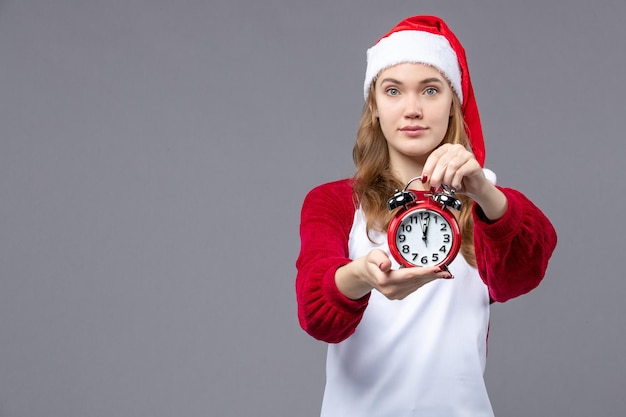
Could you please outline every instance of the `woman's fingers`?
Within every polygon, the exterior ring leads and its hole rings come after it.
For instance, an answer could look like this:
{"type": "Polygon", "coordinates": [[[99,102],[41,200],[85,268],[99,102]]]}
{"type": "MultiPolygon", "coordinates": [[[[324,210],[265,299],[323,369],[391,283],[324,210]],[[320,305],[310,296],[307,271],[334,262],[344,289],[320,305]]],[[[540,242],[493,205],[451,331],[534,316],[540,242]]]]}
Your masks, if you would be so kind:
{"type": "Polygon", "coordinates": [[[376,266],[379,270],[383,272],[387,272],[391,270],[392,265],[391,261],[385,252],[379,249],[371,250],[367,256],[367,261],[372,264],[376,266]]]}
{"type": "Polygon", "coordinates": [[[448,279],[453,277],[449,272],[438,267],[416,267],[414,268],[404,268],[392,271],[387,275],[385,280],[377,283],[376,289],[390,299],[403,299],[425,285],[437,279],[448,279]]]}
{"type": "Polygon", "coordinates": [[[433,151],[427,160],[422,173],[423,176],[427,176],[431,187],[438,188],[443,184],[453,187],[456,191],[465,192],[467,187],[465,179],[481,174],[482,176],[482,169],[472,153],[459,144],[453,145],[449,144],[445,144],[433,151]]]}

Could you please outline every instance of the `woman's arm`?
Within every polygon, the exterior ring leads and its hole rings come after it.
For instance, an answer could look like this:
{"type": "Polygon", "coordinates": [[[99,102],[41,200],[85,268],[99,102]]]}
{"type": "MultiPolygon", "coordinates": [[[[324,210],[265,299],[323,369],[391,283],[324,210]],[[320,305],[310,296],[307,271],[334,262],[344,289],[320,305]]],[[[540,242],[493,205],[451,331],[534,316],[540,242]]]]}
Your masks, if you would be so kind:
{"type": "Polygon", "coordinates": [[[528,198],[518,191],[511,189],[497,187],[507,199],[506,212],[497,221],[491,221],[476,202],[473,207],[474,226],[474,241],[477,264],[481,276],[488,286],[493,301],[502,302],[526,293],[537,287],[543,278],[550,258],[556,246],[557,238],[554,227],[543,213],[528,198]]]}
{"type": "Polygon", "coordinates": [[[338,268],[351,262],[348,256],[348,241],[355,211],[352,189],[349,179],[316,187],[306,197],[302,207],[300,228],[301,248],[296,264],[298,270],[296,280],[296,290],[298,309],[298,316],[301,327],[314,338],[331,343],[340,342],[352,334],[360,321],[369,299],[369,294],[358,300],[350,300],[339,291],[335,282],[335,274],[338,268]]]}
{"type": "Polygon", "coordinates": [[[474,225],[474,241],[477,264],[481,276],[489,288],[492,300],[502,302],[528,292],[538,286],[544,275],[557,240],[554,228],[548,219],[531,201],[518,191],[494,186],[487,178],[484,171],[469,150],[458,144],[444,144],[432,152],[427,160],[421,175],[431,180],[429,185],[436,188],[443,184],[447,184],[471,197],[475,202],[473,206],[474,225]]]}

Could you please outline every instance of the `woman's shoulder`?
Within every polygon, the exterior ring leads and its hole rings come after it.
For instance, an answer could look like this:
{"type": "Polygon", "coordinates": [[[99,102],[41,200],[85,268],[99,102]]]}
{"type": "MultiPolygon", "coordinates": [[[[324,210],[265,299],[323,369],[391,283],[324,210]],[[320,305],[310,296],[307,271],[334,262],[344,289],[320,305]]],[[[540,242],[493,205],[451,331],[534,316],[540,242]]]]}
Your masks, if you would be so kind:
{"type": "Polygon", "coordinates": [[[337,208],[344,208],[352,210],[357,206],[353,188],[354,178],[347,178],[321,184],[315,187],[309,191],[305,199],[305,203],[317,203],[332,204],[337,206],[337,208]]]}
{"type": "Polygon", "coordinates": [[[345,193],[350,194],[353,192],[353,178],[345,178],[338,180],[334,181],[325,183],[317,186],[313,188],[310,192],[336,193],[341,194],[345,193]]]}

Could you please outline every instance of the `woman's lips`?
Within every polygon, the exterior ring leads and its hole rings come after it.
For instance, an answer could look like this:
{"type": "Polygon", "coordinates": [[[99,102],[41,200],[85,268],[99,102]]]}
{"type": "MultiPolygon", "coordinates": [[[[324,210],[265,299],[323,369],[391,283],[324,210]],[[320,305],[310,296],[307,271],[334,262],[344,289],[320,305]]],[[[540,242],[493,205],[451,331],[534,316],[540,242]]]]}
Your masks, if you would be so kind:
{"type": "Polygon", "coordinates": [[[428,129],[422,126],[405,126],[400,129],[402,132],[408,136],[414,136],[412,137],[423,135],[427,130],[428,129]]]}

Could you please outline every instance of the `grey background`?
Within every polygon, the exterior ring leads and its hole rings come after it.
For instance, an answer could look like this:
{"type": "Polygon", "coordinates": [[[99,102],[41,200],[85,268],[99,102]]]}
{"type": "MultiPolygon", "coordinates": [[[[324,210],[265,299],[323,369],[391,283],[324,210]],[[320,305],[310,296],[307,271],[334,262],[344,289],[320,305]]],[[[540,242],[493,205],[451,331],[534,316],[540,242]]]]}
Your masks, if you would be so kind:
{"type": "Polygon", "coordinates": [[[172,1],[0,0],[0,417],[73,416],[317,416],[323,390],[325,345],[309,337],[297,327],[294,286],[300,204],[306,192],[316,184],[352,175],[351,147],[363,100],[361,91],[366,49],[402,18],[423,12],[444,16],[465,45],[486,135],[487,165],[497,173],[500,184],[524,190],[551,218],[561,238],[544,283],[531,294],[493,308],[486,378],[497,416],[620,416],[626,408],[625,314],[624,240],[624,51],[626,3],[621,0],[573,1],[358,1],[354,0],[172,1]]]}

